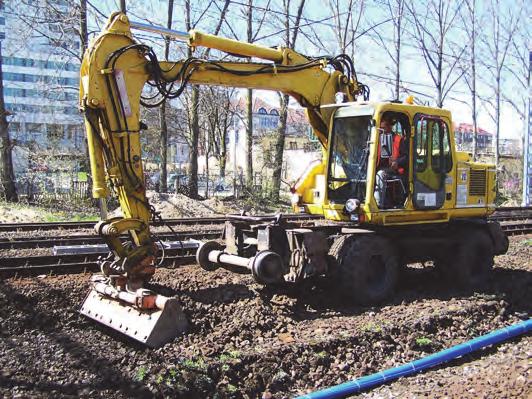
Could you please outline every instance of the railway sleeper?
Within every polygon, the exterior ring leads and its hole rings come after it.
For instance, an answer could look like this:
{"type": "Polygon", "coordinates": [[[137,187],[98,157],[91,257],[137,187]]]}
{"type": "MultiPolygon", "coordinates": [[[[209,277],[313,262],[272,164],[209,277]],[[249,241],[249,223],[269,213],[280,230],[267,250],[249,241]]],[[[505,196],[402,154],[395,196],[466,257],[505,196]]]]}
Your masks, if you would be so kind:
{"type": "Polygon", "coordinates": [[[403,266],[408,264],[431,261],[442,274],[462,286],[479,286],[485,281],[493,265],[494,256],[506,253],[509,243],[506,235],[498,222],[482,220],[469,220],[451,221],[445,224],[388,227],[384,228],[374,227],[370,229],[347,225],[319,225],[300,227],[281,222],[264,222],[251,219],[240,218],[227,221],[222,236],[225,246],[216,241],[209,241],[202,244],[196,254],[197,261],[204,270],[211,271],[219,267],[241,273],[251,273],[257,283],[268,285],[297,283],[312,277],[325,277],[333,281],[333,288],[355,303],[372,304],[382,302],[392,296],[403,266]]]}

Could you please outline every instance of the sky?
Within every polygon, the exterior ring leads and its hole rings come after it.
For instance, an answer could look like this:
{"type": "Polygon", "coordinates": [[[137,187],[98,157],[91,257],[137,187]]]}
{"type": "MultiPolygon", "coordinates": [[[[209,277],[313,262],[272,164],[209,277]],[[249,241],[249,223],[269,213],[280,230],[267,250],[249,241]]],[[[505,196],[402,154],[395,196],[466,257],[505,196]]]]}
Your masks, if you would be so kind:
{"type": "MultiPolygon", "coordinates": [[[[360,80],[370,86],[372,101],[383,101],[393,98],[389,79],[393,79],[392,63],[382,45],[376,39],[378,34],[384,37],[389,48],[393,47],[392,23],[388,22],[389,13],[384,0],[366,0],[360,20],[361,31],[376,24],[380,25],[357,39],[353,59],[360,80]]],[[[324,50],[311,35],[318,35],[330,55],[337,52],[333,12],[326,1],[316,0],[306,0],[303,21],[306,33],[299,35],[296,50],[304,54],[313,55],[324,54],[324,50]]],[[[406,32],[403,37],[401,77],[407,89],[431,95],[435,94],[428,70],[420,53],[419,44],[406,32]]],[[[129,18],[162,25],[166,23],[167,0],[128,0],[129,18]]],[[[471,98],[466,83],[460,80],[449,94],[449,98],[444,103],[444,107],[451,110],[455,123],[472,121],[470,108],[471,98]]],[[[271,46],[278,45],[282,39],[279,32],[282,28],[281,18],[282,0],[270,0],[268,17],[258,35],[259,43],[271,46]]],[[[192,19],[198,22],[196,28],[209,33],[213,31],[224,0],[214,0],[206,12],[204,7],[210,0],[192,1],[192,19]]],[[[232,0],[229,9],[227,23],[223,26],[221,36],[245,38],[245,24],[241,6],[248,0],[232,0]]],[[[520,138],[525,125],[513,107],[507,102],[503,102],[501,116],[501,137],[520,138]]],[[[515,102],[521,101],[523,92],[517,81],[509,71],[503,71],[503,92],[515,102]]],[[[494,110],[486,101],[479,101],[478,125],[492,133],[496,130],[490,114],[494,110]]],[[[89,0],[89,13],[96,14],[95,7],[107,15],[118,7],[118,0],[89,0]]],[[[452,53],[454,48],[466,42],[465,31],[461,21],[457,19],[450,35],[453,47],[446,49],[446,53],[452,53]]],[[[486,70],[480,64],[477,68],[481,77],[477,83],[479,95],[484,98],[493,97],[493,92],[490,88],[486,70]]],[[[479,0],[477,4],[480,17],[479,30],[486,34],[490,32],[487,1],[479,0]]],[[[175,0],[173,28],[179,30],[184,30],[183,0],[175,0]]],[[[502,0],[503,17],[516,10],[518,2],[502,0]]],[[[255,0],[255,18],[260,19],[268,0],[255,0]]],[[[258,92],[260,96],[273,105],[279,101],[276,93],[258,92]]],[[[156,47],[163,42],[145,34],[139,34],[137,39],[145,41],[156,47]]],[[[511,54],[509,58],[509,67],[515,72],[519,71],[517,58],[511,54]]],[[[521,17],[529,19],[531,9],[527,2],[521,17]]],[[[89,21],[94,30],[99,30],[94,17],[89,21]]],[[[293,6],[290,14],[296,14],[297,0],[292,0],[293,6]]],[[[435,104],[426,97],[414,94],[420,100],[435,104]]],[[[346,17],[346,7],[340,9],[341,19],[346,17]]],[[[177,56],[176,48],[183,48],[184,44],[176,44],[173,52],[177,56]]],[[[406,30],[412,29],[410,21],[406,19],[406,30]]],[[[360,8],[357,4],[354,14],[358,18],[360,8]]],[[[481,62],[486,59],[486,54],[480,54],[481,62]]]]}

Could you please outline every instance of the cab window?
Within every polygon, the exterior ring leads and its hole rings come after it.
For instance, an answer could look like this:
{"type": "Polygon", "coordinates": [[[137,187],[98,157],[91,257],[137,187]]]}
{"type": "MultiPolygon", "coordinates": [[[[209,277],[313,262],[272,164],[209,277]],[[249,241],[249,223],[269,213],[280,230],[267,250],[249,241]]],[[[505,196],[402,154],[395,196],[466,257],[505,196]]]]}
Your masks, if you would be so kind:
{"type": "Polygon", "coordinates": [[[421,172],[425,171],[427,164],[427,151],[428,147],[427,136],[427,130],[428,120],[421,118],[423,119],[418,120],[416,128],[416,143],[415,172],[421,172]]]}
{"type": "Polygon", "coordinates": [[[448,173],[452,168],[452,162],[450,146],[450,139],[446,123],[442,122],[440,123],[434,123],[432,133],[431,158],[431,163],[433,171],[437,173],[448,173]]]}

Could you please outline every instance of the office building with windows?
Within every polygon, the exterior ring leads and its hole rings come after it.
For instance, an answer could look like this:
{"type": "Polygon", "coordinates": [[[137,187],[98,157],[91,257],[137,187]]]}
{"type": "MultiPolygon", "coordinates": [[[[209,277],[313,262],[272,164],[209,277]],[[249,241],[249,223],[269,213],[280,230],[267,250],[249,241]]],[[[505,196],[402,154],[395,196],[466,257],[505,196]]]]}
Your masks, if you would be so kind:
{"type": "MultiPolygon", "coordinates": [[[[85,141],[82,122],[77,106],[80,62],[76,55],[80,53],[80,41],[78,36],[56,20],[50,23],[42,22],[35,31],[28,25],[28,21],[37,9],[25,9],[30,6],[10,2],[0,7],[0,36],[2,48],[2,61],[4,96],[10,135],[15,144],[14,161],[17,174],[32,166],[36,153],[52,149],[56,152],[74,159],[85,155],[85,141]]],[[[64,1],[57,1],[54,6],[68,14],[70,5],[64,1]]]]}

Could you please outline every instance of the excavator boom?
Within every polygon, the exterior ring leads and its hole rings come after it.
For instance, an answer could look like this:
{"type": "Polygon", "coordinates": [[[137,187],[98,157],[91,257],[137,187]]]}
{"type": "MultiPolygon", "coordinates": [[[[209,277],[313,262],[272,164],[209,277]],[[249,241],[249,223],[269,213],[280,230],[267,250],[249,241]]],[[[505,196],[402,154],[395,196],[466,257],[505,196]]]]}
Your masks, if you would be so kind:
{"type": "Polygon", "coordinates": [[[175,299],[162,297],[144,288],[155,272],[157,253],[149,228],[150,220],[155,217],[155,211],[147,199],[141,155],[140,135],[144,127],[140,120],[141,105],[155,106],[180,95],[188,84],[200,84],[272,90],[290,95],[306,108],[309,121],[321,144],[327,146],[328,128],[334,109],[322,105],[334,103],[339,92],[345,101],[352,101],[367,88],[357,82],[351,60],[346,56],[314,58],[305,56],[287,48],[271,48],[224,38],[195,31],[180,32],[139,23],[131,23],[125,14],[113,13],[102,33],[90,43],[81,65],[80,108],[84,115],[89,151],[94,197],[100,199],[102,220],[96,225],[96,230],[108,244],[111,252],[101,263],[101,275],[95,276],[95,283],[81,310],[83,314],[126,333],[138,330],[139,320],[148,315],[149,320],[160,319],[165,321],[153,324],[141,334],[127,334],[152,346],[157,346],[172,338],[171,330],[176,334],[185,329],[184,317],[175,299]],[[155,32],[183,41],[193,48],[202,46],[235,55],[260,59],[268,62],[230,62],[209,60],[193,57],[175,62],[160,62],[151,48],[134,40],[131,28],[155,32]],[[107,219],[105,201],[109,194],[109,186],[117,196],[123,213],[123,218],[107,219]],[[136,309],[116,324],[118,314],[124,313],[124,307],[136,309]],[[147,82],[154,89],[148,95],[144,89],[147,82]],[[132,241],[123,241],[122,237],[127,232],[132,241]]]}

